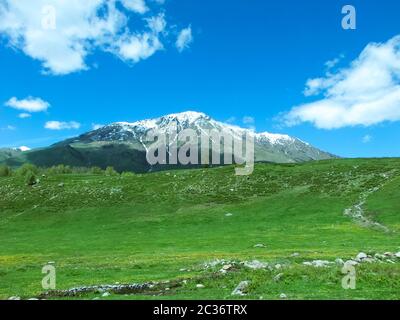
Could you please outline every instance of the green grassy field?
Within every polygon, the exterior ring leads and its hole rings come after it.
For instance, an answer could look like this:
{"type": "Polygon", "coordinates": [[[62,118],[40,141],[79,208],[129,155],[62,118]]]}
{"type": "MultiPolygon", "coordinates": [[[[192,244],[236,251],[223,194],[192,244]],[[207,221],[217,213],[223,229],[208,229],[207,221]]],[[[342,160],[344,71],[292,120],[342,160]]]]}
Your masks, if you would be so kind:
{"type": "Polygon", "coordinates": [[[341,285],[342,265],[334,263],[325,268],[303,265],[304,261],[325,260],[333,262],[338,258],[345,260],[353,258],[361,251],[370,254],[400,251],[400,159],[353,159],[348,160],[332,160],[293,165],[257,164],[254,174],[248,177],[236,177],[232,167],[175,171],[129,176],[110,176],[81,174],[47,175],[40,178],[40,183],[32,187],[26,186],[23,180],[15,176],[0,178],[0,300],[15,296],[29,298],[41,295],[42,266],[53,261],[57,271],[57,290],[90,285],[156,282],[154,289],[104,296],[95,292],[69,298],[94,299],[279,299],[282,293],[289,299],[400,299],[400,258],[356,265],[357,285],[355,290],[344,290],[341,285]],[[345,210],[358,203],[362,195],[366,195],[366,202],[363,206],[365,218],[386,227],[386,232],[343,214],[345,210]],[[250,283],[245,296],[231,296],[233,289],[244,279],[250,283]],[[249,269],[242,263],[258,259],[269,266],[258,270],[249,269]],[[231,260],[232,267],[224,274],[219,271],[223,264],[216,265],[209,263],[218,259],[231,260]],[[266,247],[254,247],[262,243],[266,247]]]}

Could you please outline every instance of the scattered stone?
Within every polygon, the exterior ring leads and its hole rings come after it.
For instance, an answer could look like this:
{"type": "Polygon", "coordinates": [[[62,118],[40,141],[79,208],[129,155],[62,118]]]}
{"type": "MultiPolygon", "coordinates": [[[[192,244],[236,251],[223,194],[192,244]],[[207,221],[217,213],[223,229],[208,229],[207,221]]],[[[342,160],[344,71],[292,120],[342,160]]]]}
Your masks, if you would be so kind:
{"type": "Polygon", "coordinates": [[[250,283],[249,281],[241,281],[238,286],[233,290],[232,295],[243,296],[247,295],[246,294],[246,291],[250,283]]]}
{"type": "Polygon", "coordinates": [[[358,265],[359,263],[357,261],[351,260],[347,260],[345,263],[345,265],[354,266],[358,265]]]}
{"type": "Polygon", "coordinates": [[[196,288],[201,289],[201,288],[205,288],[206,287],[202,284],[198,284],[197,283],[196,288]]]}
{"type": "Polygon", "coordinates": [[[385,259],[385,256],[382,254],[376,253],[374,256],[376,260],[377,259],[381,260],[385,259]]]}
{"type": "Polygon", "coordinates": [[[256,270],[259,269],[265,269],[268,265],[265,263],[261,262],[257,260],[252,260],[254,261],[248,261],[244,262],[244,266],[250,269],[256,270]]]}
{"type": "Polygon", "coordinates": [[[344,265],[344,263],[343,259],[339,258],[338,257],[335,261],[336,264],[339,265],[344,265]]]}
{"type": "Polygon", "coordinates": [[[292,257],[296,257],[300,256],[300,254],[296,252],[297,253],[294,253],[290,256],[292,257]]]}
{"type": "Polygon", "coordinates": [[[313,266],[317,268],[329,267],[328,266],[333,262],[331,262],[324,260],[315,260],[310,262],[303,262],[303,265],[309,266],[313,266]]]}
{"type": "Polygon", "coordinates": [[[34,298],[29,298],[28,300],[32,301],[36,301],[40,299],[34,298]]]}
{"type": "Polygon", "coordinates": [[[282,268],[282,265],[280,264],[276,264],[275,266],[275,270],[276,269],[278,270],[282,268]]]}
{"type": "Polygon", "coordinates": [[[104,292],[102,295],[102,297],[106,297],[110,296],[110,293],[108,292],[104,292]]]}
{"type": "Polygon", "coordinates": [[[281,293],[279,297],[281,298],[279,299],[287,299],[287,295],[283,293],[281,293]]]}
{"type": "Polygon", "coordinates": [[[258,244],[254,245],[254,248],[263,248],[267,247],[263,244],[258,244]]]}
{"type": "Polygon", "coordinates": [[[167,287],[166,286],[165,291],[170,291],[170,289],[171,288],[167,287]]]}
{"type": "Polygon", "coordinates": [[[280,281],[280,280],[284,274],[282,273],[281,273],[277,274],[277,275],[273,277],[273,281],[277,282],[280,281]]]}
{"type": "Polygon", "coordinates": [[[356,256],[355,260],[357,261],[361,261],[368,258],[368,255],[366,253],[362,252],[361,252],[356,256]]]}
{"type": "Polygon", "coordinates": [[[178,271],[182,272],[185,272],[186,270],[187,269],[183,268],[178,271]]]}
{"type": "Polygon", "coordinates": [[[400,252],[398,252],[394,255],[398,258],[400,258],[400,252]]]}
{"type": "Polygon", "coordinates": [[[21,300],[21,298],[17,296],[11,296],[13,297],[9,297],[8,300],[21,300]]]}
{"type": "Polygon", "coordinates": [[[60,183],[59,182],[58,187],[64,187],[64,183],[60,183]]]}
{"type": "Polygon", "coordinates": [[[226,217],[230,217],[234,215],[231,213],[226,213],[225,215],[226,217]]]}

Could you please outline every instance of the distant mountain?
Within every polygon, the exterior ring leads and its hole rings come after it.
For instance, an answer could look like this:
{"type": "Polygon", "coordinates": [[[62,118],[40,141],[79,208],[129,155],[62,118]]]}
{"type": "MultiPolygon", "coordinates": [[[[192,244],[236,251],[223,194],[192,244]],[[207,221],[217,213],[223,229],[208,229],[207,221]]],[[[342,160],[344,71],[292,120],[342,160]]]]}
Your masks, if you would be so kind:
{"type": "Polygon", "coordinates": [[[59,142],[47,148],[21,152],[15,156],[10,156],[2,161],[14,166],[27,161],[42,166],[49,166],[59,164],[75,166],[98,166],[103,168],[110,165],[120,171],[129,170],[140,172],[170,168],[180,166],[159,166],[151,167],[146,161],[146,151],[151,142],[146,140],[147,132],[152,131],[158,133],[172,133],[176,128],[178,133],[185,129],[194,129],[198,134],[212,129],[232,135],[233,139],[241,139],[246,132],[254,137],[255,145],[255,161],[260,162],[292,163],[335,158],[332,154],[322,151],[296,138],[281,134],[261,133],[256,133],[250,130],[216,121],[203,113],[189,111],[183,113],[167,115],[159,118],[139,121],[134,123],[122,122],[114,123],[86,133],[74,138],[59,142]]]}

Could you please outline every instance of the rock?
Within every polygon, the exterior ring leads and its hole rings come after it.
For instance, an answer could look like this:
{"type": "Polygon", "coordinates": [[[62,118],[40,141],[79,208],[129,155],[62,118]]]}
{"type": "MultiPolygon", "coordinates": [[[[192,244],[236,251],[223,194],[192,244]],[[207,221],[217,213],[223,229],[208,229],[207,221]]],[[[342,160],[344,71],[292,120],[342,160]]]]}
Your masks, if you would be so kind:
{"type": "Polygon", "coordinates": [[[9,297],[8,300],[21,300],[21,298],[17,296],[11,296],[13,297],[9,297]]]}
{"type": "Polygon", "coordinates": [[[390,252],[386,252],[383,254],[387,257],[391,257],[394,255],[390,252]]]}
{"type": "Polygon", "coordinates": [[[222,269],[220,271],[221,273],[225,273],[231,269],[232,269],[233,265],[232,267],[232,264],[226,264],[228,265],[223,265],[222,269]]]}
{"type": "Polygon", "coordinates": [[[287,299],[287,295],[283,293],[281,293],[279,297],[281,298],[279,299],[287,299]]]}
{"type": "Polygon", "coordinates": [[[277,282],[280,281],[280,280],[284,274],[282,273],[281,273],[277,274],[277,275],[273,277],[273,281],[277,282]]]}
{"type": "Polygon", "coordinates": [[[250,269],[256,270],[259,269],[265,269],[268,265],[265,263],[261,262],[257,260],[255,260],[248,262],[249,261],[244,262],[244,266],[250,269]]]}
{"type": "Polygon", "coordinates": [[[258,244],[254,245],[254,248],[263,248],[267,247],[263,244],[258,244]]]}
{"type": "Polygon", "coordinates": [[[170,289],[171,288],[167,287],[166,286],[165,291],[169,291],[170,289]]]}
{"type": "Polygon", "coordinates": [[[196,288],[201,289],[201,288],[205,288],[206,287],[202,284],[198,284],[197,283],[196,288]]]}
{"type": "Polygon", "coordinates": [[[29,298],[28,300],[32,301],[36,301],[40,299],[34,298],[29,298]]]}
{"type": "Polygon", "coordinates": [[[329,265],[330,263],[329,261],[323,260],[316,260],[314,261],[313,262],[314,266],[317,267],[325,267],[329,265]]]}
{"type": "Polygon", "coordinates": [[[400,258],[400,252],[398,252],[395,254],[396,258],[400,258]]]}
{"type": "Polygon", "coordinates": [[[324,260],[313,260],[315,261],[307,262],[303,262],[303,265],[309,266],[313,266],[319,268],[321,268],[329,266],[331,263],[331,262],[324,260]]]}
{"type": "Polygon", "coordinates": [[[345,265],[355,266],[358,265],[358,262],[353,260],[347,260],[345,263],[345,265]]]}
{"type": "Polygon", "coordinates": [[[386,257],[382,254],[377,253],[374,255],[375,259],[377,259],[382,260],[386,257]]]}
{"type": "Polygon", "coordinates": [[[242,296],[246,295],[246,291],[250,283],[249,281],[241,281],[238,286],[233,290],[232,295],[235,295],[242,296]]]}
{"type": "Polygon", "coordinates": [[[60,183],[59,182],[58,187],[64,187],[64,183],[60,183]]]}
{"type": "Polygon", "coordinates": [[[225,215],[226,217],[230,217],[234,215],[231,213],[226,213],[225,215]]]}
{"type": "Polygon", "coordinates": [[[187,270],[183,268],[178,271],[182,272],[185,272],[187,270]]]}
{"type": "Polygon", "coordinates": [[[280,264],[276,264],[275,266],[275,270],[276,269],[278,270],[282,268],[282,265],[280,264]]]}
{"type": "Polygon", "coordinates": [[[344,265],[344,263],[343,259],[339,258],[338,257],[335,261],[336,264],[339,265],[344,265]]]}
{"type": "Polygon", "coordinates": [[[106,297],[110,296],[110,293],[108,292],[104,292],[102,295],[102,297],[106,297]]]}
{"type": "Polygon", "coordinates": [[[294,253],[290,256],[292,257],[296,257],[300,256],[300,254],[296,252],[297,253],[294,253]]]}
{"type": "Polygon", "coordinates": [[[355,260],[358,261],[362,261],[364,259],[368,258],[368,255],[366,253],[362,252],[361,252],[356,256],[355,260]]]}

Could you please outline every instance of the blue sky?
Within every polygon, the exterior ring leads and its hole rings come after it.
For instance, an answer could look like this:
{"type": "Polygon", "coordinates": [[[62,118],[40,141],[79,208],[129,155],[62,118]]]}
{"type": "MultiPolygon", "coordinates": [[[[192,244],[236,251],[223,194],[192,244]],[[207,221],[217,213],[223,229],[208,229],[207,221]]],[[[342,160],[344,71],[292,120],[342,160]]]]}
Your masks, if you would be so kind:
{"type": "MultiPolygon", "coordinates": [[[[1,46],[0,50],[0,147],[13,146],[40,147],[91,130],[94,124],[106,124],[118,121],[132,121],[190,110],[201,111],[220,121],[228,121],[244,127],[243,117],[253,117],[256,130],[290,134],[332,153],[347,157],[400,156],[400,146],[394,141],[400,134],[399,112],[400,106],[396,97],[387,103],[394,104],[384,117],[380,120],[370,121],[362,111],[358,115],[360,97],[354,98],[354,92],[358,90],[338,92],[338,88],[350,78],[356,61],[367,69],[375,64],[374,46],[360,59],[361,52],[371,43],[379,43],[399,52],[398,41],[387,43],[400,33],[398,18],[400,3],[396,1],[352,1],[288,0],[281,1],[173,0],[125,0],[135,6],[116,4],[115,9],[128,19],[117,33],[76,31],[80,37],[88,37],[83,51],[69,52],[70,38],[62,38],[58,34],[68,22],[68,14],[76,16],[76,8],[57,8],[57,0],[49,0],[57,9],[57,30],[45,39],[28,38],[28,32],[21,27],[14,30],[0,21],[1,46]],[[351,3],[357,11],[357,30],[345,30],[341,27],[342,7],[351,3]],[[342,97],[346,101],[349,117],[335,116],[324,118],[325,106],[335,108],[342,97]],[[308,79],[324,78],[318,95],[308,96],[304,94],[308,79]],[[31,96],[39,105],[48,102],[47,110],[28,112],[23,102],[31,96]],[[316,101],[321,103],[311,105],[319,114],[309,114],[310,104],[316,101]],[[325,64],[329,61],[337,63],[330,70],[325,64]],[[20,113],[30,113],[30,118],[19,118],[20,113]],[[301,112],[292,110],[297,106],[302,106],[301,112]]],[[[388,71],[381,76],[394,75],[387,87],[381,88],[379,83],[368,84],[377,95],[371,103],[378,109],[389,91],[397,94],[399,59],[387,64],[386,55],[380,58],[379,63],[388,71]]],[[[33,31],[37,19],[45,13],[28,8],[25,12],[0,12],[1,15],[32,22],[33,31]]],[[[90,29],[95,27],[79,22],[73,22],[90,29]]],[[[11,3],[16,0],[0,0],[0,4],[11,3]]],[[[36,1],[26,1],[27,6],[34,6],[36,1]]],[[[42,1],[38,0],[36,4],[41,10],[42,1]]]]}

